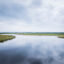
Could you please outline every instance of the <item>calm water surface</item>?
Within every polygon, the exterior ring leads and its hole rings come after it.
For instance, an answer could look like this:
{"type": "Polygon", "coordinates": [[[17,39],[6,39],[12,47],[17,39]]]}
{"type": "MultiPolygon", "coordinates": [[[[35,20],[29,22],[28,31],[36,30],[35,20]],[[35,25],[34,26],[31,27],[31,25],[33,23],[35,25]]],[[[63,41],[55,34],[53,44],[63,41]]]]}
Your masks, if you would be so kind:
{"type": "Polygon", "coordinates": [[[18,35],[14,35],[17,37],[15,39],[7,41],[3,43],[0,43],[0,64],[64,64],[64,39],[60,38],[58,38],[55,36],[30,36],[18,35]]]}

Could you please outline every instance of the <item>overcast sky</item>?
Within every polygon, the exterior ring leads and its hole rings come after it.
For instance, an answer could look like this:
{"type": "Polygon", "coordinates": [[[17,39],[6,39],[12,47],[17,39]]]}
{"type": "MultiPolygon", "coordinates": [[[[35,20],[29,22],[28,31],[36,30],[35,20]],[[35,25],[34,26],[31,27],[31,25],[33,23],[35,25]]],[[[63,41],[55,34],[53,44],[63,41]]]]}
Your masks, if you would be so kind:
{"type": "Polygon", "coordinates": [[[64,0],[0,0],[0,32],[64,32],[64,0]]]}

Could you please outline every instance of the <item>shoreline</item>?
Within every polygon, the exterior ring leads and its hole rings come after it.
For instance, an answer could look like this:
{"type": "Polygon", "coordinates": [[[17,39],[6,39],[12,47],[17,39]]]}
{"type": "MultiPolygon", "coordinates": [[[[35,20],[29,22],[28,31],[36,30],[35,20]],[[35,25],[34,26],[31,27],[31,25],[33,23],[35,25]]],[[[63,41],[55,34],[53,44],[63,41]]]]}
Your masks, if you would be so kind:
{"type": "Polygon", "coordinates": [[[11,40],[15,38],[15,36],[11,35],[4,35],[0,34],[0,43],[5,42],[3,41],[11,40]]]}

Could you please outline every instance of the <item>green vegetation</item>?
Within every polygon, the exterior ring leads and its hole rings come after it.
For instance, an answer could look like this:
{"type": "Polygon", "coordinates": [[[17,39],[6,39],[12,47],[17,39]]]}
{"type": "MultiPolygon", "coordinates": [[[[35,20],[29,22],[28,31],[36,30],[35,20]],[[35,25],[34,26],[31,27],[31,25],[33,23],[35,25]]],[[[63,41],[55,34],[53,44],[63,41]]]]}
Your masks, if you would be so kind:
{"type": "Polygon", "coordinates": [[[64,38],[64,35],[60,35],[57,37],[61,38],[64,38]]]}
{"type": "Polygon", "coordinates": [[[30,35],[41,36],[58,36],[60,38],[64,38],[64,33],[16,33],[19,35],[30,35]]]}
{"type": "Polygon", "coordinates": [[[15,36],[9,35],[0,35],[0,42],[2,42],[13,39],[14,37],[15,39],[15,36]]]}
{"type": "Polygon", "coordinates": [[[64,38],[64,32],[2,32],[4,33],[0,33],[1,34],[11,34],[24,35],[28,35],[41,36],[58,36],[60,38],[64,38]]]}

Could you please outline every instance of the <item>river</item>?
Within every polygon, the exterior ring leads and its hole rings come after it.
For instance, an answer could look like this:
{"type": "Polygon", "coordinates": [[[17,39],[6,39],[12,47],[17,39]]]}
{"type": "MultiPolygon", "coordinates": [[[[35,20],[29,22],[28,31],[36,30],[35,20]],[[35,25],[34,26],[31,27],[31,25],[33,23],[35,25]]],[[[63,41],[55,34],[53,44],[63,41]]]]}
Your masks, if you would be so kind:
{"type": "Polygon", "coordinates": [[[0,43],[0,64],[64,64],[64,39],[60,38],[59,38],[56,36],[32,36],[28,35],[30,36],[26,35],[14,35],[17,37],[15,39],[6,41],[2,43],[0,43]]]}

